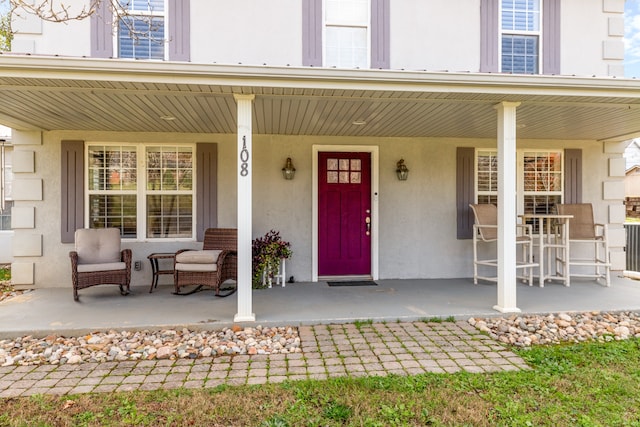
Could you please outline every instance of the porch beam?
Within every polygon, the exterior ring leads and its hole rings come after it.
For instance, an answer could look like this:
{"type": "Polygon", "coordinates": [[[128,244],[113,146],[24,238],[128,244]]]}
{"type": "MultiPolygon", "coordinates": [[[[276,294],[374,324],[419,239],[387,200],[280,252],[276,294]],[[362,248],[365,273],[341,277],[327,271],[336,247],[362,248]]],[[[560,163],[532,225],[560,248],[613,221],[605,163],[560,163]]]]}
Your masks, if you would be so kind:
{"type": "Polygon", "coordinates": [[[503,102],[495,106],[498,113],[497,121],[498,175],[498,262],[497,303],[493,309],[505,313],[521,311],[516,305],[516,283],[517,279],[516,266],[516,187],[516,108],[521,104],[517,102],[503,102]]]}
{"type": "Polygon", "coordinates": [[[234,322],[255,321],[255,315],[252,311],[252,166],[252,107],[255,96],[249,95],[233,94],[237,104],[237,216],[238,239],[237,292],[237,312],[234,318],[234,322]]]}

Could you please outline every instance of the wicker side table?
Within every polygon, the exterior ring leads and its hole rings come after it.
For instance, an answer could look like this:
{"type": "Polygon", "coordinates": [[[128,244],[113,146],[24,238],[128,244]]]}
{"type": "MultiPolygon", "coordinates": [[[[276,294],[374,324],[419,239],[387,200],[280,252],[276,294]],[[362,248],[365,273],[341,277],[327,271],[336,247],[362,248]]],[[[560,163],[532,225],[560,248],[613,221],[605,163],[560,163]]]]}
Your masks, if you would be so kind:
{"type": "Polygon", "coordinates": [[[175,258],[175,253],[153,253],[147,256],[150,261],[152,270],[152,280],[150,288],[149,293],[152,293],[153,289],[157,287],[159,275],[163,274],[172,275],[173,277],[174,271],[173,267],[175,258]],[[160,270],[158,260],[162,259],[171,259],[171,269],[166,269],[160,270]]]}

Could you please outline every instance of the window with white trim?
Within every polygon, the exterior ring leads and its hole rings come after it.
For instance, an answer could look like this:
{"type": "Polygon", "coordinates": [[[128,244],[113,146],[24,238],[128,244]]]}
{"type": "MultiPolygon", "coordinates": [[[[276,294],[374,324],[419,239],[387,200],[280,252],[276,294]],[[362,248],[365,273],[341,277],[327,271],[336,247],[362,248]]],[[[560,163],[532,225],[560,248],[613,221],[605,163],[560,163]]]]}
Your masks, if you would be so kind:
{"type": "Polygon", "coordinates": [[[328,67],[353,68],[369,68],[370,18],[370,0],[325,0],[324,7],[324,65],[328,67]]]}
{"type": "Polygon", "coordinates": [[[89,228],[115,227],[120,229],[123,238],[142,239],[168,238],[175,239],[190,239],[194,237],[194,186],[193,182],[194,162],[194,147],[190,145],[167,146],[163,145],[106,145],[89,144],[87,150],[87,184],[88,202],[87,211],[89,228]]]}
{"type": "MultiPolygon", "coordinates": [[[[547,214],[556,212],[556,205],[563,202],[563,156],[561,150],[543,150],[539,151],[519,150],[517,154],[517,213],[524,213],[547,214]]],[[[498,194],[498,167],[497,150],[476,150],[476,172],[475,187],[477,203],[488,203],[497,204],[498,194]]]]}
{"type": "Polygon", "coordinates": [[[0,231],[11,230],[11,209],[13,205],[11,189],[11,185],[13,177],[12,168],[12,151],[11,146],[5,145],[5,142],[0,142],[0,174],[2,175],[0,181],[0,198],[2,198],[2,203],[0,203],[0,231]]]}
{"type": "Polygon", "coordinates": [[[163,60],[165,56],[165,0],[118,0],[122,9],[118,22],[117,41],[118,58],[145,59],[163,60]]]}
{"type": "Polygon", "coordinates": [[[193,188],[193,148],[183,146],[175,147],[155,146],[157,147],[146,147],[146,236],[152,238],[187,238],[193,236],[193,188]]]}
{"type": "Polygon", "coordinates": [[[476,193],[477,203],[486,204],[497,204],[498,184],[498,171],[497,152],[493,151],[476,151],[476,193]]]}
{"type": "Polygon", "coordinates": [[[540,70],[541,7],[540,0],[501,0],[501,71],[520,74],[538,74],[540,70]]]}
{"type": "Polygon", "coordinates": [[[524,152],[522,155],[522,172],[523,176],[521,182],[523,187],[522,192],[523,196],[522,207],[522,212],[526,213],[545,214],[556,213],[555,207],[558,203],[562,203],[563,195],[563,181],[562,152],[558,151],[524,152]]]}

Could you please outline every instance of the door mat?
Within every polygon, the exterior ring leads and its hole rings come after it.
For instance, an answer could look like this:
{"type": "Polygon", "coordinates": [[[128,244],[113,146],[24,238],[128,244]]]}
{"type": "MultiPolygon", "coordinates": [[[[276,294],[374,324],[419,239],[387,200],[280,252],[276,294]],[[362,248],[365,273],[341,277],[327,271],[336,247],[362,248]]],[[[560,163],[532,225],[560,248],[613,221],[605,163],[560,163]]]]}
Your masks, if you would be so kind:
{"type": "Polygon", "coordinates": [[[377,286],[377,283],[373,281],[368,281],[364,280],[366,281],[341,281],[327,282],[329,287],[348,286],[377,286]]]}

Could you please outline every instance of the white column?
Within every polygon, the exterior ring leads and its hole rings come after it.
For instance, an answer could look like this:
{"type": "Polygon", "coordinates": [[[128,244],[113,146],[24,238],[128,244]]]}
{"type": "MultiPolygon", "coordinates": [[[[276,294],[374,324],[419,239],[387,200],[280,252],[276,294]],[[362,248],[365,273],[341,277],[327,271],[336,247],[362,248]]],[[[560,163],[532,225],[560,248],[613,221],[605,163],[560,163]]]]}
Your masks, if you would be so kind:
{"type": "Polygon", "coordinates": [[[252,166],[252,106],[255,95],[242,95],[234,94],[237,104],[237,159],[238,163],[237,174],[237,217],[238,239],[238,256],[237,307],[237,313],[234,318],[235,322],[248,321],[255,321],[255,315],[252,311],[252,166]]]}
{"type": "Polygon", "coordinates": [[[494,307],[495,310],[505,313],[510,312],[520,312],[516,305],[516,285],[517,281],[516,264],[516,128],[516,108],[521,103],[503,102],[496,106],[498,113],[497,135],[498,145],[498,262],[497,303],[494,307]]]}

